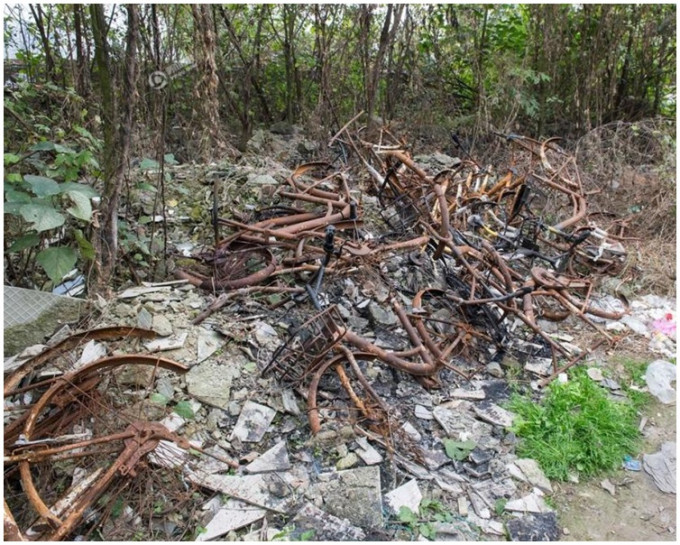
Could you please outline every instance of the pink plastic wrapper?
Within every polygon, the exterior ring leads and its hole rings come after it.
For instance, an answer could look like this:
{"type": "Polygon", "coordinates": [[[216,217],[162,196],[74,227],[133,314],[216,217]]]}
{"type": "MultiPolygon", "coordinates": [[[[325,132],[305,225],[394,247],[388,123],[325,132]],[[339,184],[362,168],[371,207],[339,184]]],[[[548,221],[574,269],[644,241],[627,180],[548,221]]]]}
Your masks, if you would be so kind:
{"type": "Polygon", "coordinates": [[[670,338],[675,339],[676,337],[676,322],[672,313],[668,313],[662,318],[654,321],[652,325],[656,331],[662,333],[670,338]]]}

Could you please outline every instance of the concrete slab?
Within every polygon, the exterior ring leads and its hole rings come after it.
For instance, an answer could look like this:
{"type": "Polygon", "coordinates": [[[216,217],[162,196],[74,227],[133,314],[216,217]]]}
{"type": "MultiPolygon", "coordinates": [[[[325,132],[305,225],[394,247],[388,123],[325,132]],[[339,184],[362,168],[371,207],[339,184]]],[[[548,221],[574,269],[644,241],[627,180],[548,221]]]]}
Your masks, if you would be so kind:
{"type": "Polygon", "coordinates": [[[87,312],[87,300],[80,299],[34,290],[4,286],[4,357],[14,355],[29,346],[44,342],[45,338],[51,336],[59,326],[66,323],[76,322],[87,312]]]}

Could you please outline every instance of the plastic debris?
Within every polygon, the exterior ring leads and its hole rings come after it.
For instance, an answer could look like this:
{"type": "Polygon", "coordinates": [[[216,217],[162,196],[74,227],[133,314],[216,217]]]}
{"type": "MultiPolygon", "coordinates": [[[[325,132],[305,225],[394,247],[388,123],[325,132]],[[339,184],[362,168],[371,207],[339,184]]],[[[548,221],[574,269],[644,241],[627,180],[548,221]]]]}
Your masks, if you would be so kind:
{"type": "Polygon", "coordinates": [[[665,404],[675,403],[676,398],[676,390],[670,385],[676,381],[677,371],[676,366],[669,362],[664,360],[656,360],[649,364],[645,373],[645,380],[651,394],[655,396],[658,400],[665,404]]]}
{"type": "Polygon", "coordinates": [[[633,459],[629,454],[624,456],[623,466],[625,470],[632,471],[642,471],[642,465],[640,461],[633,459]]]}

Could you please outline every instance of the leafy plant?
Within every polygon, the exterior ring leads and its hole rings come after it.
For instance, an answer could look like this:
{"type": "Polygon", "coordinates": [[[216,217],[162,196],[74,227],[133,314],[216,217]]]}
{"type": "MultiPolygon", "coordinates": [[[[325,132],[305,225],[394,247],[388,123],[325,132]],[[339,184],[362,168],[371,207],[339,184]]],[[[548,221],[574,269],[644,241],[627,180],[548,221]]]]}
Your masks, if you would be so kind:
{"type": "Polygon", "coordinates": [[[476,443],[472,440],[462,441],[458,441],[447,439],[443,442],[447,456],[452,459],[458,461],[462,461],[466,459],[472,450],[476,447],[476,443]]]}
{"type": "Polygon", "coordinates": [[[611,399],[606,391],[589,378],[583,368],[577,368],[571,375],[569,382],[564,384],[552,382],[544,399],[538,404],[528,396],[513,395],[507,407],[518,415],[512,429],[521,439],[517,449],[518,455],[536,459],[548,478],[566,480],[570,472],[577,472],[586,477],[618,467],[625,454],[636,453],[640,443],[635,406],[629,402],[618,402],[611,399]]]}
{"type": "Polygon", "coordinates": [[[52,283],[56,284],[70,271],[74,268],[79,257],[88,260],[94,259],[94,248],[82,231],[93,219],[91,200],[100,196],[90,185],[77,182],[80,176],[88,170],[99,169],[90,149],[77,151],[65,145],[47,141],[41,141],[32,146],[30,153],[22,158],[16,154],[7,154],[4,161],[7,168],[5,175],[5,190],[6,240],[11,244],[5,249],[9,262],[24,263],[23,272],[27,270],[30,262],[40,265],[52,283]],[[24,160],[41,174],[18,173],[24,160]],[[36,153],[41,157],[48,155],[53,158],[49,164],[37,158],[36,153]]]}
{"type": "Polygon", "coordinates": [[[186,419],[194,419],[194,413],[189,402],[187,401],[179,401],[172,410],[180,416],[186,419]]]}
{"type": "Polygon", "coordinates": [[[428,499],[423,499],[419,506],[419,514],[412,511],[409,507],[405,506],[401,507],[397,516],[400,522],[406,525],[409,531],[432,541],[436,536],[436,531],[432,522],[452,522],[453,516],[440,501],[428,499]]]}

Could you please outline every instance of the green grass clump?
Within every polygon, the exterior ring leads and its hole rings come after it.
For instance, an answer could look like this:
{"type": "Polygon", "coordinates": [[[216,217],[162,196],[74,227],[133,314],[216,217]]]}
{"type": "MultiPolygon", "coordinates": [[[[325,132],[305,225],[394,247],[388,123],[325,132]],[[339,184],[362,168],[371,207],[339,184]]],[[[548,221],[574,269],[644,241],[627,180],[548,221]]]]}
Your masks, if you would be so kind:
{"type": "Polygon", "coordinates": [[[536,459],[549,479],[567,480],[569,473],[576,472],[585,478],[619,467],[626,454],[635,455],[640,444],[640,435],[637,425],[637,410],[632,403],[611,400],[605,390],[590,379],[582,368],[576,368],[571,375],[569,382],[563,384],[552,382],[544,399],[539,404],[529,398],[515,394],[511,398],[508,408],[518,415],[512,430],[521,440],[517,448],[517,455],[536,459]]]}

